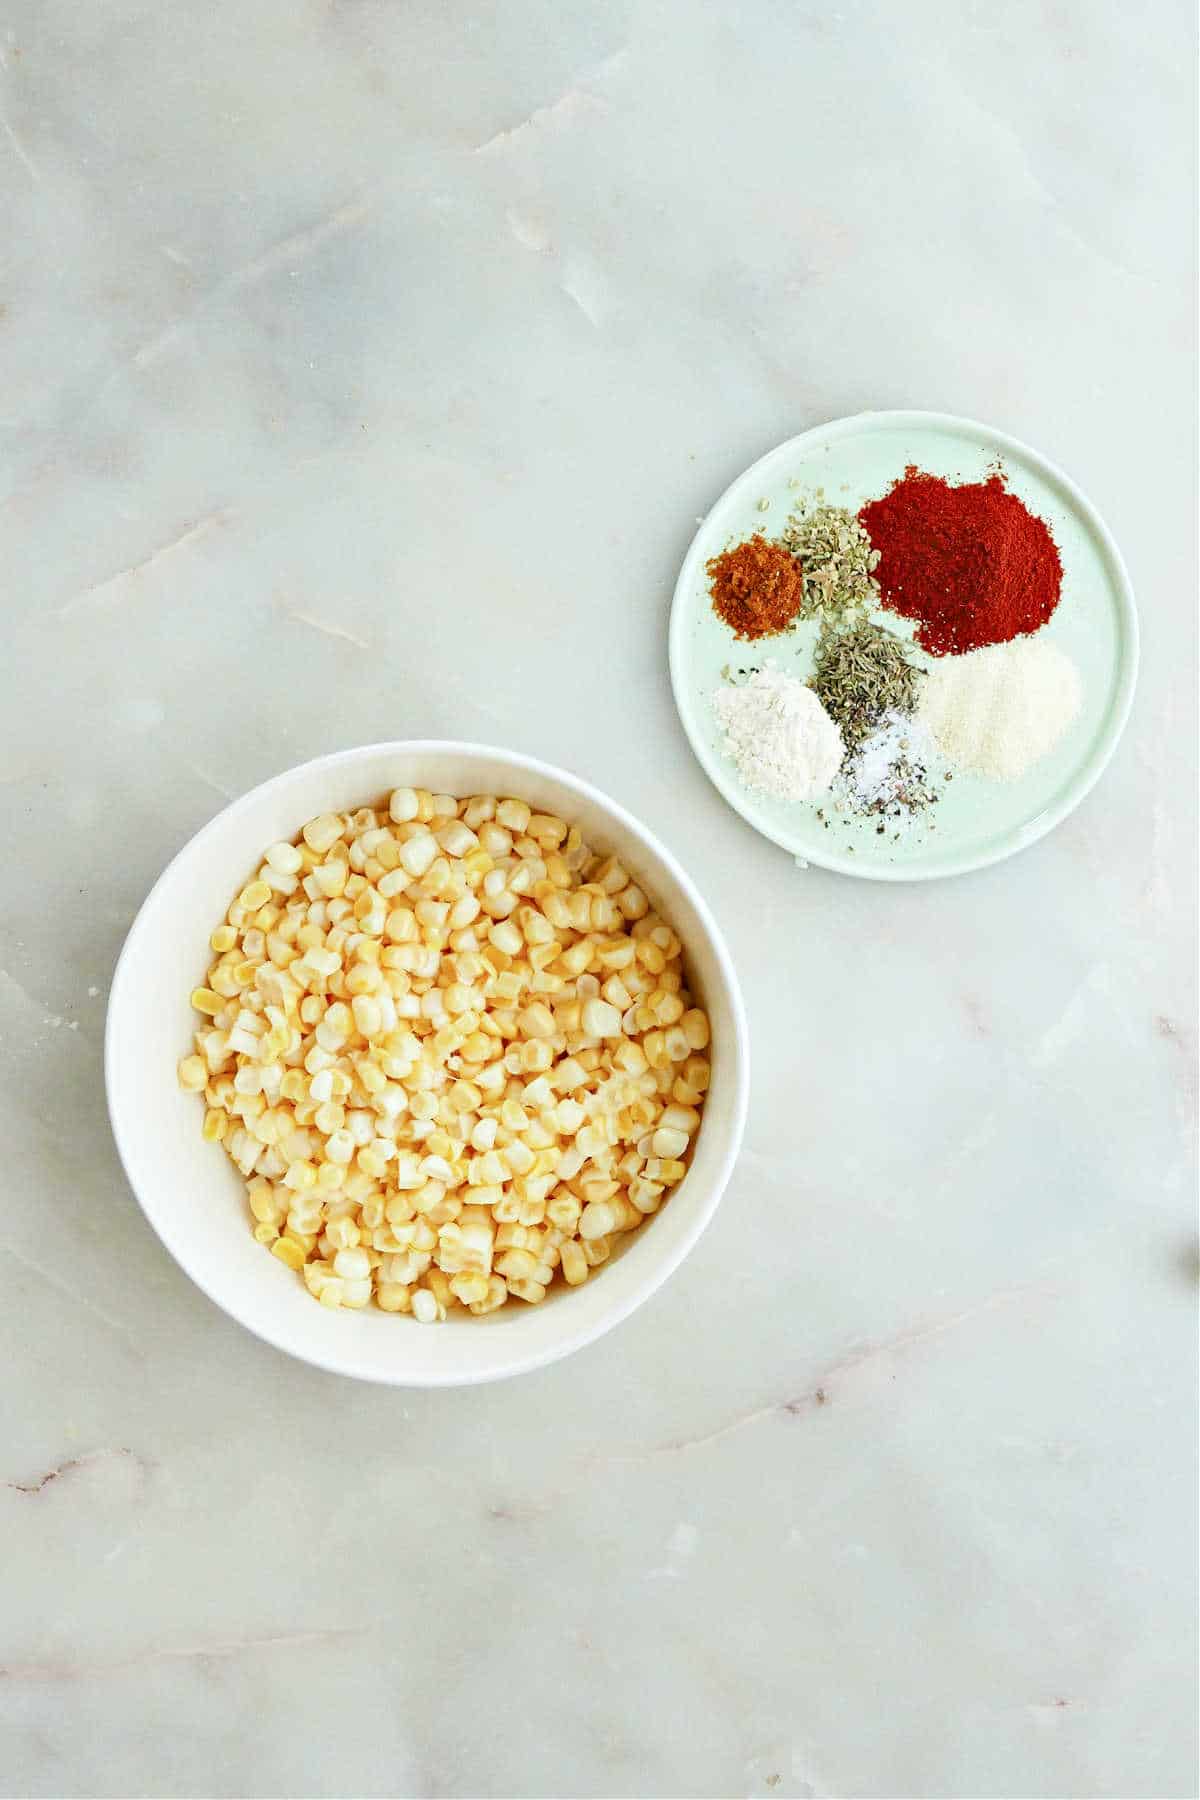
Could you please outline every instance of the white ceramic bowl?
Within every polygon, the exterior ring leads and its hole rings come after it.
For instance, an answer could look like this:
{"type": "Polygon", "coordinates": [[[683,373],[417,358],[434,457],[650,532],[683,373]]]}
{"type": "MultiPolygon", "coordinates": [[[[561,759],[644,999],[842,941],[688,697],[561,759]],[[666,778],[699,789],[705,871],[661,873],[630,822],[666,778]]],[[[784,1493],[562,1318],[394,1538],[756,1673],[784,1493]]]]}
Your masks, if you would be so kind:
{"type": "Polygon", "coordinates": [[[109,1116],[124,1168],[149,1221],[184,1271],[227,1313],[277,1348],[331,1371],[385,1383],[426,1387],[471,1384],[513,1375],[556,1360],[593,1340],[630,1314],[676,1270],[714,1213],[740,1147],[747,1101],[748,1045],[742,1002],[730,955],[701,896],[667,849],[627,812],[583,781],[545,763],[485,746],[441,740],[370,745],[323,757],[280,774],[229,805],[182,849],[157,882],[131,928],[115,972],[107,1015],[105,1065],[109,1116]],[[712,1019],[712,1080],[690,1170],[669,1202],[581,1289],[555,1288],[536,1308],[513,1302],[486,1318],[461,1317],[430,1328],[377,1310],[331,1311],[317,1306],[297,1279],[252,1239],[241,1178],[218,1146],[200,1139],[200,1101],[177,1086],[176,1068],[196,1023],[187,998],[209,965],[208,935],[271,841],[292,837],[315,813],[356,809],[405,784],[463,795],[486,792],[515,796],[576,823],[597,851],[617,853],[643,885],[683,940],[691,985],[712,1019]]]}

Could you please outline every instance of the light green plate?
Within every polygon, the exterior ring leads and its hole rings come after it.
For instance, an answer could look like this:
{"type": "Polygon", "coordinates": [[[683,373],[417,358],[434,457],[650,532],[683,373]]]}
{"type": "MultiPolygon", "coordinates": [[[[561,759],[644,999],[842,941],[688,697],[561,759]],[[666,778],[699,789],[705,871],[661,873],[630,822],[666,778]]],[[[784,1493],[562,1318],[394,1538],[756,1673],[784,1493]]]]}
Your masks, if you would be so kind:
{"type": "MultiPolygon", "coordinates": [[[[708,513],[685,558],[674,593],[669,636],[671,679],[681,720],[700,763],[726,799],[749,823],[803,862],[877,880],[917,880],[963,873],[1003,859],[1033,843],[1060,822],[1088,792],[1112,755],[1129,711],[1136,675],[1139,637],[1132,588],[1119,551],[1098,514],[1065,474],[1031,449],[985,425],[919,410],[860,414],[807,432],[769,452],[731,485],[708,513]],[[737,640],[712,610],[705,563],[729,544],[758,531],[773,538],[782,528],[799,495],[823,487],[825,502],[855,509],[884,492],[909,464],[956,481],[981,479],[1000,460],[1011,490],[1050,525],[1064,565],[1062,599],[1044,631],[1077,665],[1084,685],[1081,711],[1059,745],[1017,782],[993,782],[957,773],[937,806],[912,821],[900,836],[877,834],[875,821],[839,814],[827,803],[783,802],[748,791],[723,749],[711,702],[725,669],[759,666],[769,658],[802,679],[811,672],[815,625],[751,643],[737,640]]],[[[873,616],[905,636],[913,629],[896,615],[882,610],[873,616]]]]}

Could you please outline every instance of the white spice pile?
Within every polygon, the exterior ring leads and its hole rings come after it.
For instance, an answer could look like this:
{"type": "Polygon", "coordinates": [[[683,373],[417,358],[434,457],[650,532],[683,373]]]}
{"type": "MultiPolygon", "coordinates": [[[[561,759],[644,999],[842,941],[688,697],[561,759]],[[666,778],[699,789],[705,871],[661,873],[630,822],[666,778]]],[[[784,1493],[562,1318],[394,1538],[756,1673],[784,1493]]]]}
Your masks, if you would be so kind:
{"type": "Polygon", "coordinates": [[[1017,780],[1060,741],[1079,711],[1083,688],[1076,665],[1052,643],[1040,637],[1026,637],[959,655],[935,659],[922,685],[918,713],[947,759],[966,772],[996,780],[1017,780]]]}
{"type": "Polygon", "coordinates": [[[811,688],[769,662],[743,684],[722,686],[713,696],[714,709],[724,734],[724,746],[749,789],[788,801],[809,801],[827,792],[842,761],[845,749],[841,733],[811,688]]]}
{"type": "Polygon", "coordinates": [[[881,819],[892,836],[904,835],[916,821],[930,822],[926,816],[940,798],[939,781],[946,771],[928,726],[910,715],[892,711],[886,714],[843,766],[833,787],[838,809],[881,819]]]}

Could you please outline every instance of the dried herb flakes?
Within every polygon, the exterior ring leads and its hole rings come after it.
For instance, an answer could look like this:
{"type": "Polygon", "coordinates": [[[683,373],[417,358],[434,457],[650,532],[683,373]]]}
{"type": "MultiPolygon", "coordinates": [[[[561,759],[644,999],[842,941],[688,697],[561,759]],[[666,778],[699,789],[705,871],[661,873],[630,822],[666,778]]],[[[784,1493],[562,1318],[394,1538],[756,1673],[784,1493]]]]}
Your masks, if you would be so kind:
{"type": "Polygon", "coordinates": [[[923,672],[910,660],[908,644],[893,632],[866,620],[842,630],[825,623],[815,651],[813,674],[809,684],[840,729],[848,752],[852,752],[887,712],[912,713],[916,704],[918,678],[923,672]]]}
{"type": "Polygon", "coordinates": [[[792,511],[778,541],[802,564],[804,575],[803,617],[843,618],[857,610],[868,610],[880,604],[880,590],[873,572],[880,558],[856,516],[846,508],[804,501],[792,511]]]}

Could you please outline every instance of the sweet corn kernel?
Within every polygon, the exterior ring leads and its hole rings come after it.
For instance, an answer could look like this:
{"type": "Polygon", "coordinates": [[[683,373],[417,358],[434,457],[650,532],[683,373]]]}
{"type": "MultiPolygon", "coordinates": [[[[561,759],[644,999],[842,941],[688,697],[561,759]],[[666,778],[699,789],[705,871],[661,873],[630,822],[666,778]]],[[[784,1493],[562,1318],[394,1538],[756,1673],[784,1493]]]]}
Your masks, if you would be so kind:
{"type": "Polygon", "coordinates": [[[568,1284],[573,1286],[580,1285],[587,1280],[590,1270],[587,1258],[580,1244],[571,1239],[563,1243],[560,1254],[563,1277],[568,1284]]]}
{"type": "Polygon", "coordinates": [[[295,875],[304,863],[301,853],[293,844],[279,842],[269,847],[265,853],[264,860],[272,869],[286,876],[295,875]]]}
{"type": "Polygon", "coordinates": [[[271,897],[271,890],[265,881],[255,880],[248,884],[238,896],[238,905],[248,913],[254,912],[268,903],[271,897]]]}
{"type": "Polygon", "coordinates": [[[434,1294],[426,1287],[416,1289],[412,1296],[411,1303],[412,1314],[422,1323],[432,1323],[444,1317],[444,1309],[440,1307],[434,1294]]]}
{"type": "Polygon", "coordinates": [[[185,1091],[200,1092],[207,1086],[208,1074],[206,1063],[201,1056],[195,1055],[182,1059],[178,1066],[177,1072],[179,1084],[185,1091]]]}
{"type": "Polygon", "coordinates": [[[319,857],[323,858],[342,835],[343,821],[339,816],[331,814],[322,814],[311,820],[304,826],[301,834],[309,848],[319,857]]]}

